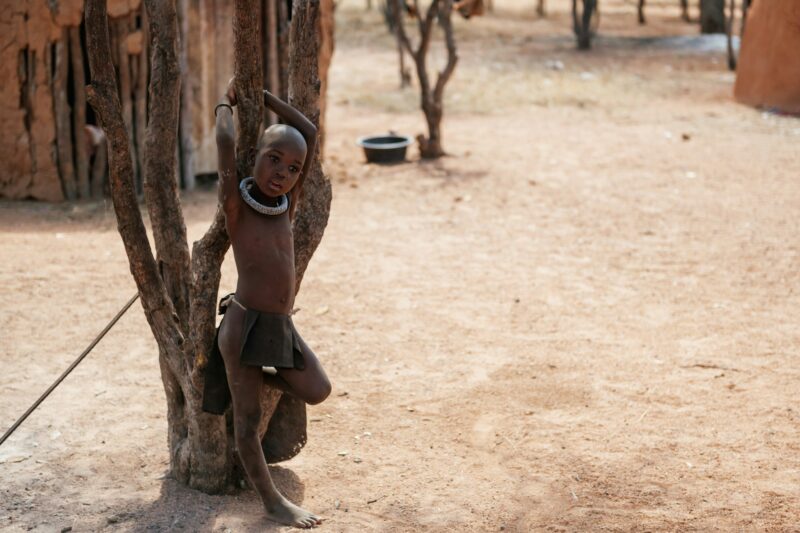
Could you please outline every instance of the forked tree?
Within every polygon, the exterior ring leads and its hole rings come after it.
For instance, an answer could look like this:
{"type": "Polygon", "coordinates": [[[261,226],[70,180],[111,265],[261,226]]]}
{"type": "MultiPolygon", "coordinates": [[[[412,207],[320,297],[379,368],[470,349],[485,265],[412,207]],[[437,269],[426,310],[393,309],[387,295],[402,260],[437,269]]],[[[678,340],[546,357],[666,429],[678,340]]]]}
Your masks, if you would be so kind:
{"type": "Polygon", "coordinates": [[[455,69],[458,59],[452,22],[453,0],[432,0],[424,16],[418,5],[418,0],[413,0],[413,8],[420,37],[416,48],[412,44],[404,24],[402,0],[389,0],[396,25],[398,37],[403,47],[414,60],[421,97],[421,107],[426,119],[428,130],[427,138],[421,134],[417,136],[421,157],[426,158],[437,158],[445,154],[442,144],[441,124],[444,110],[443,104],[444,90],[455,69]],[[443,30],[447,52],[447,60],[443,69],[438,72],[435,84],[431,84],[427,68],[427,62],[434,26],[437,22],[443,30]]]}
{"type": "MultiPolygon", "coordinates": [[[[106,0],[87,0],[85,17],[91,84],[86,91],[106,133],[109,146],[110,190],[120,233],[148,323],[159,347],[159,364],[167,401],[168,439],[172,475],[180,482],[209,493],[225,491],[243,476],[238,469],[230,417],[206,414],[201,410],[203,371],[214,337],[216,298],[220,280],[220,267],[230,244],[220,207],[205,235],[189,250],[175,174],[181,75],[178,41],[178,23],[175,0],[148,0],[144,2],[150,26],[151,73],[144,188],[156,252],[154,257],[137,202],[132,159],[110,52],[106,0]]],[[[252,168],[256,143],[262,123],[263,88],[258,0],[236,0],[234,10],[235,87],[238,99],[237,169],[240,179],[252,168]]],[[[320,90],[318,72],[320,0],[294,0],[288,72],[290,102],[318,126],[320,90]]],[[[305,442],[305,406],[271,388],[262,395],[264,407],[260,427],[265,435],[263,442],[268,461],[275,462],[295,455],[305,442]]],[[[316,159],[305,181],[305,193],[294,224],[297,287],[327,224],[331,195],[330,185],[316,159]]]]}

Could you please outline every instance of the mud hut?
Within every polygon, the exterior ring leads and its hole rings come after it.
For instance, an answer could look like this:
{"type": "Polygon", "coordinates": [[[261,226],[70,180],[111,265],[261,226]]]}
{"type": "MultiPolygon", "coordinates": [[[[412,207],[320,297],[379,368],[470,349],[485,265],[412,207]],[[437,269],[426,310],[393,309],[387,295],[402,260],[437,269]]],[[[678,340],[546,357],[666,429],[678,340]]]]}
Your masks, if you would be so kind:
{"type": "Polygon", "coordinates": [[[800,113],[800,20],[800,3],[796,0],[756,0],[748,11],[746,27],[742,41],[734,93],[736,100],[751,106],[774,109],[785,113],[800,113]]]}
{"type": "MultiPolygon", "coordinates": [[[[0,96],[4,110],[0,117],[0,162],[0,197],[11,199],[34,199],[48,201],[77,200],[103,195],[104,174],[92,175],[93,145],[92,125],[96,124],[94,113],[86,101],[84,88],[89,79],[83,23],[84,0],[35,0],[23,3],[1,0],[6,16],[0,18],[0,73],[4,82],[0,85],[0,96]]],[[[216,172],[213,109],[233,72],[232,0],[177,0],[182,36],[181,50],[183,69],[181,115],[181,136],[177,160],[183,186],[193,188],[195,175],[216,172]]],[[[114,63],[118,73],[120,98],[129,135],[137,182],[141,188],[149,77],[147,17],[140,0],[108,0],[109,27],[114,63]]],[[[286,97],[291,0],[262,0],[262,39],[265,79],[269,90],[286,97]]],[[[322,0],[322,39],[320,44],[321,112],[323,117],[328,68],[333,50],[333,0],[322,0]]]]}

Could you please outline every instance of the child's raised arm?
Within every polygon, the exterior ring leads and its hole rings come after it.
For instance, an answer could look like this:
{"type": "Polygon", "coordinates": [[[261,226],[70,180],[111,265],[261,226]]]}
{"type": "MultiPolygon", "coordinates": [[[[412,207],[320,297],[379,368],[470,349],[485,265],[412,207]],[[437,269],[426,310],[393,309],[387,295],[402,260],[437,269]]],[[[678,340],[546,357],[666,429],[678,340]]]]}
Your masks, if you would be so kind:
{"type": "Polygon", "coordinates": [[[239,204],[238,199],[238,183],[236,171],[235,138],[235,128],[233,120],[233,108],[236,104],[236,97],[233,88],[233,79],[230,80],[226,94],[223,95],[215,109],[216,123],[216,140],[218,151],[218,171],[220,183],[219,192],[219,199],[228,220],[238,211],[239,204]]]}
{"type": "Polygon", "coordinates": [[[264,98],[265,106],[275,112],[284,123],[297,129],[305,139],[307,146],[307,152],[300,178],[300,187],[306,175],[307,170],[310,165],[316,151],[317,137],[317,128],[299,111],[264,89],[264,98]]]}

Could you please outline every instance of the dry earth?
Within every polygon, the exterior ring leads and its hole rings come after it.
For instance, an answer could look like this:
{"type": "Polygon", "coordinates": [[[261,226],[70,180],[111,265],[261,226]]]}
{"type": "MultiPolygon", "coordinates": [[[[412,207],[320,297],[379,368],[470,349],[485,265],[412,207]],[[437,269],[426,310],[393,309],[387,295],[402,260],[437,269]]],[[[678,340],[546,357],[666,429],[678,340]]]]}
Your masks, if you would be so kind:
{"type": "MultiPolygon", "coordinates": [[[[444,144],[452,156],[433,162],[384,167],[364,165],[353,138],[390,129],[415,134],[423,125],[415,91],[398,91],[395,52],[377,13],[351,0],[338,8],[338,42],[332,70],[328,166],[336,188],[330,224],[299,295],[297,325],[321,357],[336,387],[330,401],[310,409],[310,442],[298,458],[272,469],[281,487],[302,504],[326,517],[326,531],[800,531],[800,300],[800,180],[800,122],[738,106],[730,99],[732,80],[720,51],[696,51],[680,40],[658,40],[658,36],[692,34],[670,1],[649,10],[651,25],[637,28],[632,4],[607,3],[593,53],[574,52],[564,2],[554,4],[549,19],[536,20],[532,1],[500,4],[493,15],[458,24],[462,59],[449,91],[444,144]]],[[[211,497],[183,488],[167,477],[165,410],[154,344],[138,304],[0,450],[0,531],[234,531],[283,530],[264,520],[253,492],[211,497]]],[[[106,205],[55,206],[0,203],[0,358],[0,427],[6,428],[72,360],[134,291],[112,213],[106,205]]],[[[198,192],[185,197],[187,225],[193,239],[202,234],[214,209],[213,192],[198,192]]],[[[235,271],[227,261],[221,291],[234,287],[235,271]]]]}

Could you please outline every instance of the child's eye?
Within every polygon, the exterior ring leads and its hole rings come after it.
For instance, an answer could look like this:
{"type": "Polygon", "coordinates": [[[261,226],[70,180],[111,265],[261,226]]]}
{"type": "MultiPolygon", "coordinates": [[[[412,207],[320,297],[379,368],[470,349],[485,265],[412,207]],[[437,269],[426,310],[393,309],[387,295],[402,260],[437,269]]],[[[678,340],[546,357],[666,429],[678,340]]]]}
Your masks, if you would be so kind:
{"type": "Polygon", "coordinates": [[[290,165],[289,170],[294,173],[299,171],[299,168],[295,166],[291,166],[290,165]]]}
{"type": "Polygon", "coordinates": [[[278,157],[273,155],[268,156],[273,163],[277,163],[278,161],[278,157]]]}

